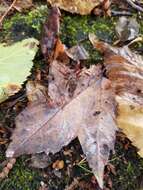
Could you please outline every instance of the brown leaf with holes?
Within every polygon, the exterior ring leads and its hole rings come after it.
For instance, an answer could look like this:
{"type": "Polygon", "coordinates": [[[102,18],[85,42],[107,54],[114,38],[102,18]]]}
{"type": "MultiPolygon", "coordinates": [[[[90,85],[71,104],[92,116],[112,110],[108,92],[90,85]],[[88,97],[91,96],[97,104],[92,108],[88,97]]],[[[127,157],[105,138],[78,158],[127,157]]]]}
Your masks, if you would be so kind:
{"type": "Polygon", "coordinates": [[[116,100],[118,104],[118,114],[117,121],[119,128],[123,129],[123,131],[127,136],[139,150],[139,154],[143,157],[143,84],[143,57],[133,52],[126,46],[119,48],[113,47],[108,44],[104,43],[105,42],[98,41],[94,35],[90,35],[90,39],[94,46],[103,53],[104,53],[104,64],[106,68],[106,73],[108,77],[111,81],[116,93],[116,100]]]}

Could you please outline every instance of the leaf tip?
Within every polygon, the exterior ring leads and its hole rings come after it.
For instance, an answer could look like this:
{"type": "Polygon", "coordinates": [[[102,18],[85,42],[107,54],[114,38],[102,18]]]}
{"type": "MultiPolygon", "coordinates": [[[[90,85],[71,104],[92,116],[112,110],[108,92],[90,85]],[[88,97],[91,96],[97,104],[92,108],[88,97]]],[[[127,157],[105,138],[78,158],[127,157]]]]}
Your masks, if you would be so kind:
{"type": "Polygon", "coordinates": [[[99,186],[102,190],[103,188],[103,184],[104,186],[103,181],[103,173],[100,173],[94,172],[94,174],[98,183],[99,186]]]}

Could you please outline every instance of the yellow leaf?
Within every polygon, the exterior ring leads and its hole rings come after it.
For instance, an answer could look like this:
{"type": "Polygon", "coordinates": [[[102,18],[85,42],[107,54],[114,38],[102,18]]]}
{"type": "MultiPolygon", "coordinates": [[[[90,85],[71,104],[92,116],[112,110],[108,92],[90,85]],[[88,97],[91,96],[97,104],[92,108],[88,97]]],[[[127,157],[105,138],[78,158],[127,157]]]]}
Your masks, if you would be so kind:
{"type": "Polygon", "coordinates": [[[117,96],[116,99],[118,103],[118,114],[117,121],[118,127],[122,129],[123,131],[127,136],[139,150],[138,152],[141,157],[143,157],[143,106],[140,105],[136,103],[131,102],[131,101],[124,97],[120,98],[122,97],[117,96]]]}
{"type": "Polygon", "coordinates": [[[46,0],[53,6],[57,6],[62,9],[63,9],[72,13],[78,13],[82,15],[85,15],[90,14],[93,9],[100,4],[101,1],[99,0],[89,0],[91,1],[87,0],[46,0]]]}

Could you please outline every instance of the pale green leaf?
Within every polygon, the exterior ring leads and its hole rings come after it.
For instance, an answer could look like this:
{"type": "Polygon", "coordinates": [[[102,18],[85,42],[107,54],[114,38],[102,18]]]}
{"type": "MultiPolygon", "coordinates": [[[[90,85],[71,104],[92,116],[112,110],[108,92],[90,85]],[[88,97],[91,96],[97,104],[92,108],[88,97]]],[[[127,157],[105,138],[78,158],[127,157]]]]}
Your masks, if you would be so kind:
{"type": "Polygon", "coordinates": [[[27,77],[30,73],[31,67],[32,69],[33,64],[32,60],[33,60],[35,55],[38,48],[38,40],[37,40],[33,38],[30,38],[16,43],[10,46],[5,46],[4,44],[0,44],[0,103],[5,100],[10,96],[18,92],[21,87],[22,83],[26,80],[27,77]]]}

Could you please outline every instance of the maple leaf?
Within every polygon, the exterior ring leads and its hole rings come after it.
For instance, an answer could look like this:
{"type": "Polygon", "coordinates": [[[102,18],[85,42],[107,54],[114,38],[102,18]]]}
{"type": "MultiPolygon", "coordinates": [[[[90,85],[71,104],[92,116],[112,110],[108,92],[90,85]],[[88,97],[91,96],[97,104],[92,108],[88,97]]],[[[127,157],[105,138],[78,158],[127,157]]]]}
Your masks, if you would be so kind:
{"type": "Polygon", "coordinates": [[[101,187],[103,186],[103,177],[104,167],[107,162],[109,156],[110,150],[113,150],[115,138],[116,125],[114,121],[115,115],[115,105],[114,96],[108,79],[102,77],[101,67],[93,66],[89,69],[83,69],[78,76],[75,71],[56,61],[55,61],[50,65],[49,78],[49,82],[48,93],[49,97],[45,96],[45,99],[39,97],[39,101],[33,101],[16,117],[16,129],[12,137],[12,142],[7,151],[7,156],[9,157],[18,156],[22,154],[31,154],[43,152],[47,154],[50,152],[55,153],[59,151],[64,146],[70,143],[74,138],[78,137],[88,161],[101,187]]]}
{"type": "Polygon", "coordinates": [[[100,41],[98,41],[94,35],[90,35],[90,40],[97,49],[103,53],[104,53],[104,64],[106,68],[106,73],[108,77],[112,82],[112,86],[114,87],[116,95],[116,100],[118,104],[117,125],[118,123],[119,128],[123,129],[123,131],[127,136],[139,150],[139,154],[143,157],[143,126],[142,128],[143,122],[143,84],[142,86],[143,80],[143,57],[131,51],[128,47],[129,46],[125,46],[121,48],[113,47],[110,45],[100,41]]]}

